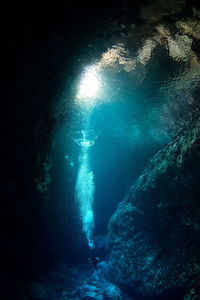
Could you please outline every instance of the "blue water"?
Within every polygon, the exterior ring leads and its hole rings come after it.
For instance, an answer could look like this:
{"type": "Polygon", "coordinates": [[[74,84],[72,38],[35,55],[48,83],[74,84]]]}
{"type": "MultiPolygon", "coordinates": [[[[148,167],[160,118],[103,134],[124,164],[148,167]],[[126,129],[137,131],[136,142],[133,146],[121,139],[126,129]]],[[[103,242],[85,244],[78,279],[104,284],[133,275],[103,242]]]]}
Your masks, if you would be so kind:
{"type": "MultiPolygon", "coordinates": [[[[105,36],[100,38],[97,32],[75,55],[73,63],[74,68],[71,77],[64,86],[58,107],[67,107],[67,116],[55,132],[54,138],[53,153],[58,158],[59,163],[54,171],[57,175],[57,194],[66,204],[66,220],[67,252],[70,262],[75,265],[85,263],[89,257],[98,256],[102,262],[108,258],[109,252],[108,223],[119,204],[128,194],[130,188],[142,173],[154,155],[168,144],[191,119],[196,107],[194,96],[198,88],[200,69],[190,39],[177,35],[175,31],[170,32],[166,31],[164,23],[159,23],[146,32],[144,26],[139,34],[132,24],[121,24],[113,36],[108,34],[110,29],[104,29],[105,36]]],[[[131,294],[133,290],[125,284],[122,289],[131,294]]],[[[168,290],[162,299],[169,299],[172,291],[168,290]]],[[[173,292],[177,300],[182,291],[178,290],[173,292]]],[[[135,294],[135,299],[142,297],[135,294]]]]}
{"type": "MultiPolygon", "coordinates": [[[[157,244],[160,254],[156,255],[141,252],[141,256],[129,231],[135,229],[134,222],[128,225],[117,218],[112,231],[114,241],[111,245],[109,224],[113,215],[123,200],[128,200],[129,191],[156,154],[194,123],[200,110],[200,4],[194,0],[166,1],[162,0],[136,1],[131,0],[99,2],[51,0],[47,1],[8,1],[8,7],[2,8],[3,34],[2,75],[6,82],[3,86],[1,111],[2,115],[1,158],[1,220],[0,299],[23,300],[37,299],[52,300],[66,299],[131,300],[182,300],[188,287],[192,286],[189,276],[195,276],[199,271],[198,256],[200,244],[196,237],[199,231],[198,196],[199,169],[196,165],[197,154],[192,162],[184,161],[179,193],[175,191],[170,203],[174,203],[174,209],[169,208],[169,217],[161,200],[156,207],[163,213],[151,214],[151,207],[140,224],[138,220],[137,236],[139,243],[143,226],[150,218],[146,239],[147,243],[157,244]],[[190,261],[194,272],[174,274],[182,280],[183,287],[173,287],[174,280],[166,279],[171,287],[156,297],[154,291],[142,296],[140,286],[149,286],[163,276],[159,261],[167,268],[177,269],[172,265],[176,257],[180,257],[178,273],[190,261]],[[160,227],[156,228],[157,217],[163,219],[166,212],[166,239],[162,236],[160,227]],[[173,229],[178,236],[172,239],[168,249],[162,246],[169,238],[173,229]],[[184,239],[179,228],[184,224],[188,238],[184,239]],[[142,264],[147,264],[149,275],[142,273],[145,268],[142,264]],[[137,260],[141,274],[135,274],[137,260]],[[129,240],[123,239],[123,233],[127,233],[129,240]],[[195,200],[187,201],[194,194],[195,200]],[[181,198],[177,206],[174,200],[181,198]],[[187,180],[194,186],[191,190],[187,180]],[[153,241],[158,232],[158,241],[153,241]],[[172,249],[177,249],[177,253],[173,253],[172,249]],[[186,190],[186,197],[181,193],[186,190]]],[[[174,170],[169,171],[175,187],[177,177],[173,178],[174,170]]],[[[196,152],[198,140],[190,150],[196,152]]],[[[158,292],[163,280],[158,282],[158,292]]]]}

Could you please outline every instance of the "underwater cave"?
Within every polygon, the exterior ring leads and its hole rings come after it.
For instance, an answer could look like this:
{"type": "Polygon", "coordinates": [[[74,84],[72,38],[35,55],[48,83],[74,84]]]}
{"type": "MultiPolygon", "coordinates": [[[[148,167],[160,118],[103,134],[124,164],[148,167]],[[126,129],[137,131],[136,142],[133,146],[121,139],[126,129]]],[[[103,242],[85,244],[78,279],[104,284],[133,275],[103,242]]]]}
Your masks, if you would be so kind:
{"type": "Polygon", "coordinates": [[[91,1],[75,2],[70,0],[24,1],[6,1],[2,6],[1,12],[2,28],[2,72],[3,78],[1,112],[1,197],[0,300],[93,300],[200,300],[200,47],[200,2],[193,0],[106,1],[91,1]]]}

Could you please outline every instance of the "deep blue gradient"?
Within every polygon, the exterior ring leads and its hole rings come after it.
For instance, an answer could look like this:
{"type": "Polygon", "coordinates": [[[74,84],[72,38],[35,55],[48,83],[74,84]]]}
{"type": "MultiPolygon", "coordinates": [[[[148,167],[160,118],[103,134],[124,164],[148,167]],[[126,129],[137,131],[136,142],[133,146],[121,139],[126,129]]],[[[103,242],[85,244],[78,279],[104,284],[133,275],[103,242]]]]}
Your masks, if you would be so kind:
{"type": "MultiPolygon", "coordinates": [[[[140,285],[150,286],[161,269],[156,263],[160,260],[170,270],[177,268],[175,260],[184,257],[179,266],[178,275],[183,288],[168,288],[173,280],[166,279],[165,293],[159,298],[150,292],[143,299],[180,299],[195,278],[199,265],[199,242],[193,243],[199,231],[198,203],[199,173],[195,168],[198,164],[198,152],[191,158],[199,145],[199,140],[188,140],[187,132],[196,135],[196,122],[200,109],[200,45],[199,41],[200,7],[198,1],[179,0],[175,1],[135,1],[79,2],[58,0],[44,1],[11,1],[2,7],[3,33],[2,75],[5,82],[2,87],[1,124],[2,129],[0,155],[2,159],[0,196],[1,200],[0,299],[15,300],[77,298],[89,297],[88,293],[98,290],[99,296],[108,291],[105,297],[112,298],[114,292],[124,291],[134,300],[143,300],[142,295],[136,293],[140,285]],[[178,163],[169,172],[166,182],[157,173],[153,174],[158,185],[152,184],[147,192],[144,204],[145,217],[139,216],[137,224],[137,211],[131,210],[133,221],[127,217],[131,205],[130,190],[138,180],[148,166],[160,166],[154,157],[182,137],[186,139],[187,148],[183,142],[176,151],[172,150],[161,166],[165,175],[165,166],[176,158],[178,163]],[[93,90],[88,96],[79,92],[85,72],[92,67],[97,74],[100,85],[95,90],[95,79],[85,85],[93,90]],[[99,276],[95,276],[94,267],[89,264],[88,258],[100,257],[99,276]],[[160,254],[145,253],[148,243],[161,249],[160,254]],[[189,260],[196,271],[183,273],[189,260]],[[47,289],[48,296],[34,295],[35,290],[47,289]],[[143,245],[140,236],[144,225],[148,228],[143,245]],[[149,268],[149,278],[141,271],[152,262],[149,268]],[[134,273],[137,267],[142,274],[139,280],[134,273]],[[133,241],[132,234],[137,226],[137,238],[133,241]],[[163,246],[169,238],[168,250],[163,246]],[[1,295],[1,289],[6,290],[5,297],[1,295]],[[165,204],[159,199],[166,195],[165,204]],[[135,240],[141,245],[134,248],[135,240]],[[148,202],[149,192],[153,202],[148,202]],[[188,239],[183,238],[188,231],[188,239]],[[180,178],[180,187],[176,184],[180,178]],[[190,184],[195,187],[190,191],[190,184]],[[184,152],[186,159],[182,160],[184,152]]],[[[162,292],[158,283],[158,293],[162,292]]],[[[123,293],[120,300],[126,298],[123,293]]]]}

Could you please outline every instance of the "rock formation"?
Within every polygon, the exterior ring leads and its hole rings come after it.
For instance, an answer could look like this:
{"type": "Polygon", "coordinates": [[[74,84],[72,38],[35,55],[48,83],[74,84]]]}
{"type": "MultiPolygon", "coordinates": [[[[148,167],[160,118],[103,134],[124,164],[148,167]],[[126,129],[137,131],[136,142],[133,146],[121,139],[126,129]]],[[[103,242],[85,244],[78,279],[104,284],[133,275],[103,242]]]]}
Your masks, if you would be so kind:
{"type": "Polygon", "coordinates": [[[108,274],[115,282],[129,286],[134,291],[142,295],[161,294],[167,291],[176,288],[186,289],[200,273],[200,241],[199,237],[200,231],[200,187],[199,183],[200,175],[200,118],[197,114],[193,121],[189,124],[187,128],[178,134],[174,140],[162,150],[158,152],[140,177],[131,188],[128,196],[120,204],[110,220],[109,227],[109,231],[111,247],[111,253],[109,259],[108,274]]]}

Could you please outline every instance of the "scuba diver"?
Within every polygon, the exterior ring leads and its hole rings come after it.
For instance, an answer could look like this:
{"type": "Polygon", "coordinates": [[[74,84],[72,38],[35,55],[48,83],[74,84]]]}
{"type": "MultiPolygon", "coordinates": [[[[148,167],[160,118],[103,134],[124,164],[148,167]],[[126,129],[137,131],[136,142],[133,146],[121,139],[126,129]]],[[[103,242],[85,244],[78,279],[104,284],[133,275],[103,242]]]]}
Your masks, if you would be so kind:
{"type": "Polygon", "coordinates": [[[98,257],[90,257],[92,258],[88,258],[88,261],[92,268],[92,272],[95,273],[93,272],[97,271],[97,267],[100,260],[98,257]]]}

